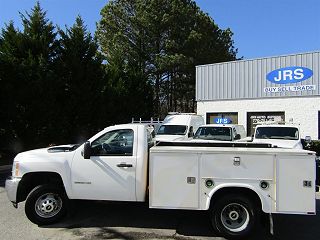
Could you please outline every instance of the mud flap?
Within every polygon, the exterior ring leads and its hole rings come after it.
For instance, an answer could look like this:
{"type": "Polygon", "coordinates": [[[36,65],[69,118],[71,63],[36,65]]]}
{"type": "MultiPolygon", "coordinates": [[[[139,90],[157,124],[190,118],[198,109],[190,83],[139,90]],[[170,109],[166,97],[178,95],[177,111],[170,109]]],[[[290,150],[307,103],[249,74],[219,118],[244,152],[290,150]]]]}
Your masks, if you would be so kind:
{"type": "Polygon", "coordinates": [[[273,218],[271,212],[269,215],[269,229],[270,227],[269,231],[270,229],[270,234],[273,235],[274,235],[273,222],[273,218]]]}

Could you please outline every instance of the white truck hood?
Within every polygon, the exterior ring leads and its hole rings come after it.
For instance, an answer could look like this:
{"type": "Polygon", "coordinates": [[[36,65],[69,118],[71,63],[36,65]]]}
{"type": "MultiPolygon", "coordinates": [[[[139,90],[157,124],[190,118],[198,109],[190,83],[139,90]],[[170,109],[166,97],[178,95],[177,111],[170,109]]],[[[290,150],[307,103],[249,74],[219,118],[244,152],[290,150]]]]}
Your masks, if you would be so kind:
{"type": "Polygon", "coordinates": [[[185,136],[183,135],[156,135],[155,140],[158,141],[178,141],[185,140],[185,136]]]}
{"type": "Polygon", "coordinates": [[[227,143],[225,142],[229,143],[232,141],[229,141],[215,140],[196,139],[192,139],[188,142],[192,142],[205,143],[227,143]]]}
{"type": "Polygon", "coordinates": [[[17,155],[14,160],[14,168],[18,161],[20,166],[19,176],[22,176],[24,173],[32,171],[42,171],[44,168],[46,171],[59,172],[69,164],[72,159],[74,155],[75,151],[79,145],[60,145],[62,146],[57,146],[46,148],[38,149],[22,152],[17,155]]]}
{"type": "Polygon", "coordinates": [[[62,145],[53,147],[38,149],[22,152],[17,155],[14,160],[12,168],[12,177],[17,178],[22,178],[26,174],[34,172],[45,172],[58,174],[64,180],[68,180],[70,177],[72,160],[76,154],[84,148],[73,145],[62,145]]]}
{"type": "Polygon", "coordinates": [[[271,144],[280,148],[300,149],[303,149],[302,145],[300,140],[292,140],[274,139],[254,139],[253,142],[256,143],[267,143],[271,144]]]}

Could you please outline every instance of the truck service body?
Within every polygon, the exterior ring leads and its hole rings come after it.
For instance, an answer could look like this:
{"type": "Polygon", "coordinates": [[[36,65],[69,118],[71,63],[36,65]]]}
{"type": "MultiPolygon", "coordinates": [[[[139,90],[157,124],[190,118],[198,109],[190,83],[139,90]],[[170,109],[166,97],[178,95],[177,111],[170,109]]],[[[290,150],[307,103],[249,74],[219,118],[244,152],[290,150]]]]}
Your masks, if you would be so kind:
{"type": "Polygon", "coordinates": [[[306,150],[273,148],[267,144],[243,143],[219,143],[161,142],[152,147],[152,138],[146,125],[140,124],[125,124],[108,127],[91,138],[86,143],[79,146],[67,145],[29,151],[18,154],[14,161],[11,178],[6,181],[6,188],[9,199],[16,205],[20,202],[26,200],[25,210],[28,218],[33,222],[39,224],[48,224],[58,221],[66,212],[66,200],[71,199],[126,201],[146,201],[148,195],[150,208],[204,210],[210,210],[213,228],[224,237],[231,238],[244,237],[252,232],[261,213],[315,214],[315,153],[306,150]]]}

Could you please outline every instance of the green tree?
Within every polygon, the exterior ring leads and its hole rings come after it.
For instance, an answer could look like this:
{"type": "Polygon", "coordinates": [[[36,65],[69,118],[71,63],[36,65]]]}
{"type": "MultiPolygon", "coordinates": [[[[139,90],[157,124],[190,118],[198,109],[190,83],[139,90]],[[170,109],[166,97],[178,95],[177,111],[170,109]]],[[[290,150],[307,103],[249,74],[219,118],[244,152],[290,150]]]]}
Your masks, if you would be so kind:
{"type": "Polygon", "coordinates": [[[87,137],[92,134],[101,123],[99,121],[104,121],[101,117],[102,92],[104,84],[104,70],[102,64],[102,59],[98,52],[98,45],[86,28],[82,19],[78,16],[73,26],[69,28],[67,27],[65,31],[61,30],[59,32],[60,36],[59,59],[57,63],[57,69],[63,84],[60,88],[59,95],[59,101],[60,111],[56,112],[59,119],[60,138],[63,140],[70,138],[70,141],[78,141],[87,137]]]}
{"type": "Polygon", "coordinates": [[[154,92],[154,107],[157,115],[163,115],[168,111],[194,111],[195,75],[195,66],[201,64],[235,60],[237,51],[233,46],[231,29],[221,30],[208,15],[202,12],[193,0],[174,0],[170,1],[164,0],[115,0],[109,2],[101,11],[101,19],[96,33],[103,53],[110,64],[120,57],[124,63],[123,69],[133,65],[137,66],[142,75],[152,84],[154,92]]]}
{"type": "Polygon", "coordinates": [[[54,135],[55,122],[54,113],[51,109],[57,109],[56,98],[56,87],[59,80],[55,74],[54,65],[57,59],[58,42],[56,38],[57,32],[52,22],[46,18],[46,13],[37,1],[35,6],[30,13],[21,14],[23,26],[22,39],[22,54],[19,58],[21,68],[20,72],[23,76],[19,79],[20,83],[17,87],[24,91],[20,96],[19,102],[22,107],[23,114],[22,118],[25,122],[22,131],[19,135],[23,138],[23,144],[33,143],[31,145],[40,145],[48,143],[54,135]]]}
{"type": "Polygon", "coordinates": [[[51,109],[55,108],[55,88],[57,79],[53,69],[53,65],[56,60],[57,43],[55,29],[53,25],[46,17],[46,12],[41,9],[38,2],[30,13],[21,14],[23,26],[23,31],[21,32],[15,29],[12,22],[2,30],[0,48],[1,74],[2,104],[5,105],[3,115],[6,115],[5,122],[2,126],[6,126],[5,133],[7,137],[11,136],[11,141],[6,141],[17,151],[46,142],[49,138],[54,121],[51,109]]]}
{"type": "MultiPolygon", "coordinates": [[[[108,81],[106,82],[103,101],[104,103],[104,109],[102,112],[107,115],[113,117],[109,120],[111,124],[131,122],[131,118],[139,119],[137,118],[147,119],[153,111],[152,87],[145,75],[143,75],[137,66],[125,66],[125,62],[118,60],[120,61],[114,61],[106,66],[107,76],[108,81]]],[[[103,118],[107,120],[107,117],[103,118]]]]}
{"type": "Polygon", "coordinates": [[[20,32],[14,27],[13,22],[10,22],[2,31],[0,37],[0,110],[0,138],[2,139],[0,142],[0,148],[9,151],[18,151],[22,149],[17,139],[17,131],[15,127],[17,125],[21,126],[22,119],[20,114],[21,106],[19,105],[18,96],[22,95],[22,91],[19,87],[19,78],[21,78],[20,69],[20,61],[18,57],[21,55],[21,49],[22,37],[20,32]]]}

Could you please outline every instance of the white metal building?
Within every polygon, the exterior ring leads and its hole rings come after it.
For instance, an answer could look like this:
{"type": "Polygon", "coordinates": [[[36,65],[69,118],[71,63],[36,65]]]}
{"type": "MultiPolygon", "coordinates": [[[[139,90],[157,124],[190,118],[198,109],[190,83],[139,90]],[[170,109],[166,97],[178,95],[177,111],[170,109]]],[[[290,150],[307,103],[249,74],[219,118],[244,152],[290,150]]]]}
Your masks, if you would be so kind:
{"type": "Polygon", "coordinates": [[[300,125],[301,133],[301,137],[310,136],[314,139],[320,139],[320,51],[315,52],[273,57],[213,64],[196,66],[196,89],[197,113],[204,116],[207,123],[224,123],[243,124],[246,128],[249,137],[253,132],[254,126],[265,121],[271,122],[276,121],[292,122],[300,125]]]}

